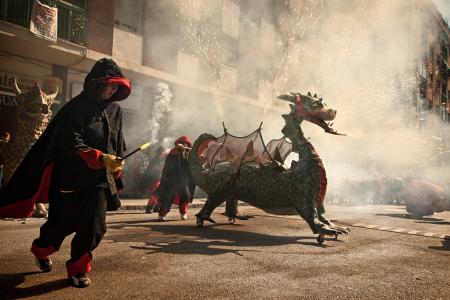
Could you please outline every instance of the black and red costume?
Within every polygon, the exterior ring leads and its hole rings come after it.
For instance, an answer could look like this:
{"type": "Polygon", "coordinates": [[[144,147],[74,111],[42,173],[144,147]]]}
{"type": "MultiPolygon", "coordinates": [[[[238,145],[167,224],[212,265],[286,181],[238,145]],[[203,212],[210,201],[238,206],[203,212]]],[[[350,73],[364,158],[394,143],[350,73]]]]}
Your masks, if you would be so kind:
{"type": "Polygon", "coordinates": [[[145,173],[146,176],[144,176],[145,182],[150,182],[150,186],[146,190],[149,194],[149,199],[147,203],[146,212],[150,213],[154,211],[159,211],[158,197],[154,194],[158,188],[160,184],[160,180],[165,160],[170,150],[171,149],[166,149],[160,146],[156,151],[154,157],[150,159],[149,165],[145,173]]]}
{"type": "Polygon", "coordinates": [[[182,136],[175,141],[175,146],[170,151],[165,160],[159,187],[155,192],[156,195],[160,204],[159,216],[164,217],[169,212],[172,205],[175,201],[179,202],[179,210],[181,215],[186,215],[188,204],[192,202],[195,189],[195,183],[190,173],[187,161],[187,152],[182,150],[176,145],[181,144],[189,148],[193,145],[187,136],[182,136]]]}
{"type": "Polygon", "coordinates": [[[82,92],[66,104],[58,113],[26,156],[0,195],[0,216],[17,218],[30,216],[35,202],[49,202],[49,213],[47,222],[40,228],[40,237],[33,242],[31,251],[39,259],[47,259],[49,255],[58,250],[66,236],[76,232],[71,244],[71,258],[66,264],[68,275],[85,274],[90,271],[90,262],[92,258],[92,250],[98,246],[106,230],[105,222],[107,206],[111,208],[119,205],[117,191],[120,187],[119,175],[105,169],[103,165],[103,153],[121,156],[125,150],[125,144],[122,132],[122,114],[120,106],[115,102],[127,98],[131,91],[131,85],[115,62],[109,58],[97,61],[85,79],[82,92]],[[110,83],[118,84],[118,89],[109,100],[99,99],[98,88],[110,83]]]}

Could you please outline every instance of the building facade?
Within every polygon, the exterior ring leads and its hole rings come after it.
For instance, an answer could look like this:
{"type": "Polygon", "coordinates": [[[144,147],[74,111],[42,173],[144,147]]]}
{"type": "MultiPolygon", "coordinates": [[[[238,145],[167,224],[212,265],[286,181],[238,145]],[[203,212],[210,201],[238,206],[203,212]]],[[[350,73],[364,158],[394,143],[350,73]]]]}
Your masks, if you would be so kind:
{"type": "Polygon", "coordinates": [[[421,12],[420,17],[415,22],[416,27],[414,29],[417,33],[417,43],[415,48],[423,54],[419,59],[417,68],[418,80],[418,91],[415,98],[417,101],[417,109],[420,120],[426,119],[426,114],[430,113],[439,115],[442,121],[448,123],[450,122],[450,112],[449,93],[450,87],[449,83],[450,77],[450,53],[449,49],[450,33],[448,22],[439,12],[436,6],[430,1],[415,1],[415,9],[421,12]]]}
{"type": "MultiPolygon", "coordinates": [[[[82,91],[84,77],[99,58],[112,57],[132,81],[133,91],[129,98],[121,103],[124,111],[125,128],[129,150],[153,138],[161,142],[164,137],[174,138],[185,134],[194,138],[205,131],[221,135],[223,120],[232,133],[239,135],[249,134],[248,128],[257,128],[261,120],[269,114],[274,114],[274,120],[283,121],[279,118],[281,101],[273,100],[275,95],[286,91],[290,79],[278,74],[284,71],[287,46],[291,41],[289,20],[302,13],[302,0],[279,1],[275,0],[59,0],[40,0],[41,4],[57,9],[56,32],[44,26],[43,33],[32,29],[38,21],[34,12],[37,0],[0,0],[0,130],[14,131],[14,116],[15,98],[12,87],[12,78],[17,78],[20,88],[26,89],[37,80],[49,94],[58,86],[60,106],[82,91]]],[[[419,36],[414,47],[421,47],[433,41],[427,55],[417,62],[419,89],[411,98],[420,118],[433,111],[448,121],[450,112],[449,95],[449,47],[450,35],[448,25],[431,1],[417,0],[416,9],[424,10],[424,18],[415,22],[412,28],[419,36]]],[[[269,127],[265,133],[279,137],[279,132],[271,132],[269,127]]]]}

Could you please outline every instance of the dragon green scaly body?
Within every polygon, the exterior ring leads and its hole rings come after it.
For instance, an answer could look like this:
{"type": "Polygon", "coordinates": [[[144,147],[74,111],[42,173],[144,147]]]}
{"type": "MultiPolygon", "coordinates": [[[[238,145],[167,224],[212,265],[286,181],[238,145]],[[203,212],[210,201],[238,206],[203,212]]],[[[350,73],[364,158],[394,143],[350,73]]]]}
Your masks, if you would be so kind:
{"type": "Polygon", "coordinates": [[[324,168],[321,160],[311,144],[305,137],[300,126],[304,119],[320,126],[328,133],[337,134],[326,121],[334,119],[337,111],[324,108],[322,101],[310,95],[302,95],[297,93],[278,97],[291,103],[291,113],[283,115],[286,124],[282,130],[283,135],[292,141],[292,151],[299,154],[299,160],[292,165],[290,169],[286,169],[279,160],[273,159],[267,164],[263,165],[256,162],[246,162],[238,167],[227,161],[221,162],[213,168],[206,168],[199,156],[199,150],[202,144],[216,138],[209,134],[202,134],[195,142],[189,156],[189,167],[196,184],[206,192],[208,196],[204,206],[197,216],[197,223],[200,227],[205,219],[212,221],[210,216],[214,209],[224,201],[238,199],[267,212],[277,214],[285,214],[296,212],[308,223],[314,233],[320,233],[319,242],[323,242],[323,235],[336,235],[340,233],[348,233],[346,228],[339,227],[330,222],[324,215],[324,208],[323,203],[325,195],[327,182],[324,168]]]}

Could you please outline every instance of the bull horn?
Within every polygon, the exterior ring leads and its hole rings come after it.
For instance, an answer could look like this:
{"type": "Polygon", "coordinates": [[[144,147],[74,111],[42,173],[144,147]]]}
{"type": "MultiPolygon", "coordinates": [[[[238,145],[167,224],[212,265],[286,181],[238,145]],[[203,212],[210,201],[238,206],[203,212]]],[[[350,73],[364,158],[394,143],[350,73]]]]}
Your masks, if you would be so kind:
{"type": "Polygon", "coordinates": [[[51,100],[54,100],[58,94],[59,92],[58,86],[56,86],[56,92],[51,94],[47,95],[51,100]]]}
{"type": "Polygon", "coordinates": [[[19,88],[17,84],[16,78],[14,78],[13,83],[14,93],[17,95],[21,94],[22,92],[19,88]]]}

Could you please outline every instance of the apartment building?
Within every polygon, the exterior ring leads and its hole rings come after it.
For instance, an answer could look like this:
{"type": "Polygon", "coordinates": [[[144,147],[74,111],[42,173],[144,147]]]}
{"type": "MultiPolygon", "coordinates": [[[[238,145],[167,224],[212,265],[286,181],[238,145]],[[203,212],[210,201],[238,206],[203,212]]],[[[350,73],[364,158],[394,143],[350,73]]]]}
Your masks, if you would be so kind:
{"type": "MultiPolygon", "coordinates": [[[[172,119],[168,134],[182,133],[196,135],[203,126],[203,131],[220,131],[222,119],[230,127],[238,131],[242,128],[257,127],[259,123],[252,124],[244,114],[249,109],[255,111],[255,115],[261,114],[267,104],[259,98],[267,97],[267,85],[270,80],[270,59],[262,66],[258,62],[275,54],[275,29],[273,10],[276,1],[245,1],[223,0],[219,1],[109,0],[41,0],[40,3],[57,9],[57,37],[42,36],[30,30],[34,0],[0,0],[0,68],[1,76],[0,95],[3,114],[10,116],[9,110],[14,108],[11,77],[17,77],[20,88],[27,88],[36,80],[49,92],[58,84],[61,104],[81,92],[83,79],[96,60],[103,57],[111,57],[117,61],[133,84],[132,96],[122,103],[128,122],[134,122],[130,128],[145,130],[145,121],[151,117],[158,82],[167,83],[173,96],[172,119]],[[197,107],[195,122],[195,131],[185,127],[188,123],[192,124],[192,109],[197,107]]],[[[131,144],[139,143],[139,131],[132,135],[131,144]]],[[[2,117],[2,126],[13,120],[2,117]]]]}
{"type": "Polygon", "coordinates": [[[46,93],[53,93],[58,86],[59,106],[54,106],[54,111],[81,92],[84,78],[95,62],[102,57],[112,57],[132,82],[133,90],[129,98],[120,103],[124,112],[124,128],[129,149],[133,148],[147,141],[150,132],[154,130],[155,106],[161,86],[168,90],[170,105],[158,119],[158,141],[166,136],[173,137],[186,134],[194,138],[204,131],[222,135],[222,121],[235,134],[248,134],[248,128],[257,128],[265,114],[274,112],[268,108],[268,101],[273,101],[273,90],[269,85],[277,49],[275,15],[276,1],[200,0],[196,1],[170,0],[0,0],[0,130],[6,130],[14,134],[17,121],[14,114],[16,103],[11,80],[16,78],[21,89],[28,89],[37,81],[46,93]]]}
{"type": "Polygon", "coordinates": [[[450,122],[449,82],[450,78],[450,53],[449,49],[450,37],[450,31],[448,21],[439,12],[437,8],[432,1],[417,1],[415,8],[422,12],[420,18],[415,21],[416,28],[414,28],[418,34],[416,48],[422,55],[419,59],[417,66],[418,82],[418,92],[416,95],[418,116],[421,120],[425,120],[428,113],[438,114],[443,122],[450,122]]]}

